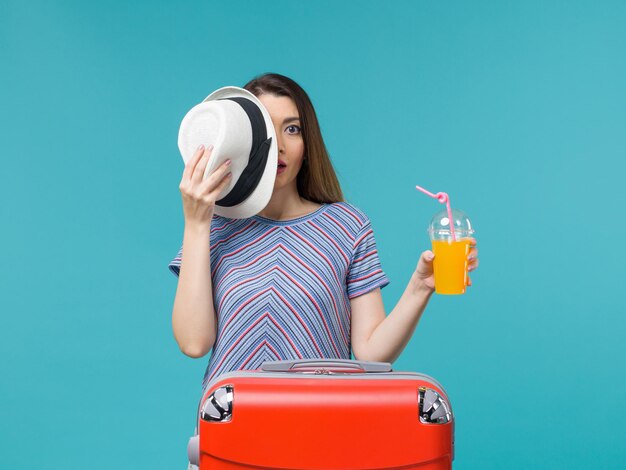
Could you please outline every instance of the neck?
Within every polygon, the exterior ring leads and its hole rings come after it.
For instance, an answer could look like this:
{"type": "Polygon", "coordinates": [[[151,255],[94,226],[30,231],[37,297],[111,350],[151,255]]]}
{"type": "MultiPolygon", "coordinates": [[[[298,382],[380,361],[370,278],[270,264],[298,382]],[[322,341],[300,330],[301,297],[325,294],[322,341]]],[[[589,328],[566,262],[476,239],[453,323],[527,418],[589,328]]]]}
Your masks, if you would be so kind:
{"type": "Polygon", "coordinates": [[[275,189],[269,202],[265,208],[257,214],[260,216],[276,220],[287,219],[292,218],[300,212],[306,203],[304,199],[299,196],[295,184],[292,186],[284,187],[275,189]]]}

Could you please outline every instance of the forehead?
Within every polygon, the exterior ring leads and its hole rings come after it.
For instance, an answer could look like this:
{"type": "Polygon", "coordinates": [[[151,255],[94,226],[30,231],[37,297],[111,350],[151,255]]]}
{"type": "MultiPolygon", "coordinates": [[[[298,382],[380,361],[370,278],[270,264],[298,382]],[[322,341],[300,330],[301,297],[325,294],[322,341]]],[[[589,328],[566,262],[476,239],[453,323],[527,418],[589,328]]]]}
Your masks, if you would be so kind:
{"type": "Polygon", "coordinates": [[[273,119],[281,120],[286,117],[294,117],[299,115],[296,105],[292,98],[284,96],[278,96],[270,94],[263,94],[257,97],[267,109],[273,119]]]}

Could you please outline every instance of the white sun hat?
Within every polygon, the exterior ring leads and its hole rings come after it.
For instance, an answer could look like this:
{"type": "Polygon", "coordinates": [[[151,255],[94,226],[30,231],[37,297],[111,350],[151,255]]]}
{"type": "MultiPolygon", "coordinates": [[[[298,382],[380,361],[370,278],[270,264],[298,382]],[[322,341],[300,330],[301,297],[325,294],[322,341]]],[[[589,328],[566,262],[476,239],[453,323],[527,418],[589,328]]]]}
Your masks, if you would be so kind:
{"type": "Polygon", "coordinates": [[[247,218],[257,214],[268,204],[272,194],[277,168],[277,147],[275,130],[269,113],[256,96],[245,89],[233,86],[227,86],[214,91],[185,115],[181,123],[178,136],[178,146],[185,164],[192,157],[200,144],[215,146],[204,172],[203,180],[229,158],[232,162],[229,169],[233,174],[230,182],[217,197],[214,213],[221,216],[236,219],[247,218]]]}

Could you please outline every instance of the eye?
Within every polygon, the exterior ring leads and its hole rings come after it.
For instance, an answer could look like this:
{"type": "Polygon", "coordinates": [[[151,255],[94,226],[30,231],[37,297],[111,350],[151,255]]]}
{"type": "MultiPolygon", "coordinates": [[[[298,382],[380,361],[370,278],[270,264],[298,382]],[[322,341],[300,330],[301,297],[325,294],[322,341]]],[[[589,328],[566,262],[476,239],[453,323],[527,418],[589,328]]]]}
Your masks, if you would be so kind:
{"type": "Polygon", "coordinates": [[[293,134],[300,133],[301,129],[299,126],[295,125],[291,125],[286,128],[289,134],[293,134]]]}

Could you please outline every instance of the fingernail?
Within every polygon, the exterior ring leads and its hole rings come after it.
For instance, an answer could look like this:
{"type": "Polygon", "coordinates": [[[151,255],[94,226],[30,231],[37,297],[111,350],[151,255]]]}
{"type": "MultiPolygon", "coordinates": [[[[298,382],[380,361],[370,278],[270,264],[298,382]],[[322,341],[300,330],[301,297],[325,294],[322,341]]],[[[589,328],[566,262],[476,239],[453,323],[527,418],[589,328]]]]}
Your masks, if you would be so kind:
{"type": "Polygon", "coordinates": [[[212,143],[210,146],[209,144],[208,150],[211,150],[215,147],[214,146],[212,143]]]}
{"type": "Polygon", "coordinates": [[[226,162],[226,165],[227,167],[231,165],[231,163],[232,163],[230,159],[229,158],[226,162]]]}
{"type": "Polygon", "coordinates": [[[202,144],[200,144],[197,149],[197,151],[199,151],[203,149],[204,147],[204,145],[202,144]]]}

